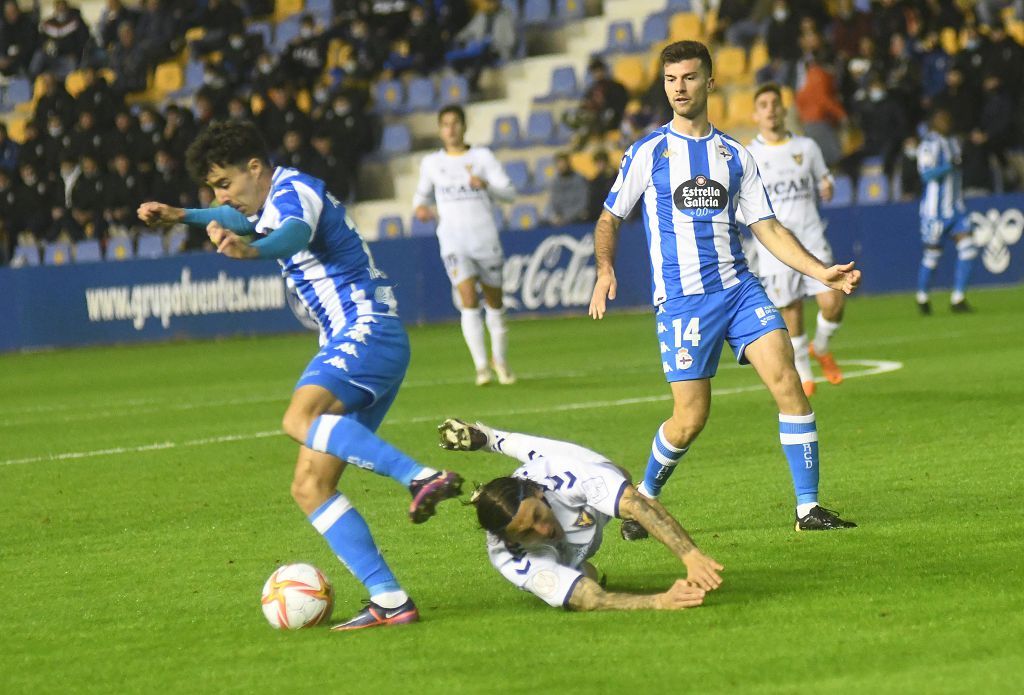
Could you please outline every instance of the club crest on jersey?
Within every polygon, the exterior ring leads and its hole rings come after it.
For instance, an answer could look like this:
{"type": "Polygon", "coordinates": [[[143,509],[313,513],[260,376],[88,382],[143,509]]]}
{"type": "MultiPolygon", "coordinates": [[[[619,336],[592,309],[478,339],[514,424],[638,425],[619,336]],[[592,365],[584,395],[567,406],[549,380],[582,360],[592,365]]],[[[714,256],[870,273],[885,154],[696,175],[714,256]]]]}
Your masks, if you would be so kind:
{"type": "Polygon", "coordinates": [[[594,517],[585,510],[581,510],[577,518],[574,523],[574,526],[581,528],[587,528],[593,526],[595,522],[594,517]]]}
{"type": "Polygon", "coordinates": [[[720,143],[717,146],[717,150],[720,156],[727,161],[731,160],[733,157],[732,153],[724,144],[720,143]]]}
{"type": "Polygon", "coordinates": [[[676,207],[683,213],[691,217],[702,218],[710,217],[726,208],[728,201],[727,189],[724,185],[703,175],[697,176],[679,185],[674,192],[673,200],[676,207]]]}
{"type": "Polygon", "coordinates": [[[795,153],[791,155],[793,159],[797,165],[801,165],[803,160],[803,154],[795,153]]]}
{"type": "Polygon", "coordinates": [[[688,349],[682,348],[677,351],[675,358],[676,369],[685,370],[689,368],[693,363],[693,358],[689,353],[688,349]]]}

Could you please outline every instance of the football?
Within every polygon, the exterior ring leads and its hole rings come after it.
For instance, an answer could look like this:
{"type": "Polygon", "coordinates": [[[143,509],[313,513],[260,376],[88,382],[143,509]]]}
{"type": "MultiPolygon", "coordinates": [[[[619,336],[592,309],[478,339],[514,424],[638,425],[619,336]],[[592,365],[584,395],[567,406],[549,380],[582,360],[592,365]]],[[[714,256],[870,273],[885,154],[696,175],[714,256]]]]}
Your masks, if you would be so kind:
{"type": "Polygon", "coordinates": [[[282,630],[292,630],[314,626],[329,619],[333,608],[333,588],[323,573],[317,568],[308,564],[298,563],[284,565],[275,570],[264,584],[261,601],[263,613],[272,627],[282,630]]]}

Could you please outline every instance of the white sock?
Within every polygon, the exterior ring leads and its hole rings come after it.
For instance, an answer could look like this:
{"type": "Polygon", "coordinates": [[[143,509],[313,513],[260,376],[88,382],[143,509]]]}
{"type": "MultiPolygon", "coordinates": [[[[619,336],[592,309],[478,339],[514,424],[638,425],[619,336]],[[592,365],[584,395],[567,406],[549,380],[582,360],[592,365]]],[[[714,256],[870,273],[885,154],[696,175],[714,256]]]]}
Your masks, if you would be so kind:
{"type": "Polygon", "coordinates": [[[642,482],[638,485],[637,490],[640,494],[649,499],[657,499],[657,495],[652,494],[646,487],[644,482],[642,482]]]}
{"type": "Polygon", "coordinates": [[[437,470],[427,467],[423,467],[419,474],[414,476],[413,480],[415,481],[422,480],[426,479],[437,474],[438,472],[437,470]]]}
{"type": "Polygon", "coordinates": [[[508,341],[507,334],[507,328],[504,318],[504,309],[495,309],[485,305],[485,318],[487,329],[490,334],[492,357],[495,364],[506,365],[507,345],[508,341]]]}
{"type": "Polygon", "coordinates": [[[823,314],[819,311],[817,315],[817,323],[815,335],[813,342],[816,355],[823,355],[828,353],[828,347],[831,336],[837,331],[840,326],[840,322],[833,322],[824,318],[823,314]]]}
{"type": "Polygon", "coordinates": [[[929,295],[925,292],[918,291],[916,294],[916,300],[918,304],[924,303],[929,301],[929,295]]]}
{"type": "Polygon", "coordinates": [[[965,300],[965,293],[961,291],[953,291],[951,294],[951,304],[957,304],[965,300]]]}
{"type": "Polygon", "coordinates": [[[468,309],[463,308],[461,312],[461,324],[464,337],[477,371],[488,367],[485,341],[484,324],[481,310],[478,308],[468,309]]]}
{"type": "Polygon", "coordinates": [[[402,590],[392,591],[384,592],[371,596],[371,601],[386,609],[392,609],[397,608],[409,600],[408,595],[402,590]]]}
{"type": "Polygon", "coordinates": [[[796,508],[796,514],[798,519],[806,516],[813,507],[818,506],[818,502],[809,502],[811,503],[798,504],[796,508]]]}
{"type": "Polygon", "coordinates": [[[799,376],[802,382],[813,381],[814,378],[810,363],[809,352],[809,343],[808,338],[805,334],[798,336],[791,336],[791,342],[793,346],[795,366],[799,376]]]}

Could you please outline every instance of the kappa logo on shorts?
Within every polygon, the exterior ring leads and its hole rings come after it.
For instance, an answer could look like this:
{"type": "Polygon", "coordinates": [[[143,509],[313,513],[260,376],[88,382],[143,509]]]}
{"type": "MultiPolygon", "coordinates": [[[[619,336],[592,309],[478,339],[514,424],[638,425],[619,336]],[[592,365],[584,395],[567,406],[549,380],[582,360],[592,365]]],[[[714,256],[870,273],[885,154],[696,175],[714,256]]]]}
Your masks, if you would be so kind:
{"type": "Polygon", "coordinates": [[[775,306],[770,305],[763,307],[757,307],[755,310],[755,314],[763,327],[773,320],[773,315],[779,313],[775,306]]]}
{"type": "Polygon", "coordinates": [[[335,350],[340,351],[353,357],[357,358],[359,357],[358,352],[356,345],[349,343],[344,343],[339,345],[334,348],[335,350]]]}
{"type": "Polygon", "coordinates": [[[326,360],[325,359],[325,364],[344,371],[348,371],[346,360],[340,357],[336,356],[326,360]]]}
{"type": "Polygon", "coordinates": [[[682,348],[677,351],[675,359],[676,369],[685,370],[692,366],[694,361],[687,348],[682,348]]]}

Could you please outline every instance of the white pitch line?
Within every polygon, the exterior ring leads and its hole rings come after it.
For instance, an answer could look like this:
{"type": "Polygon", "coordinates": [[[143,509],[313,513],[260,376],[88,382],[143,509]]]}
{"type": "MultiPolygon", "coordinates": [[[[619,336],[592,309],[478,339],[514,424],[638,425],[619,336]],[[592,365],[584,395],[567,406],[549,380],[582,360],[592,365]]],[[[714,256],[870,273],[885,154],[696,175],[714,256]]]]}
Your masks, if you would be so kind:
{"type": "MultiPolygon", "coordinates": [[[[80,452],[69,452],[0,461],[0,466],[80,459],[104,456],[244,441],[284,435],[278,430],[251,433],[227,435],[174,442],[167,441],[133,446],[116,447],[80,452]]],[[[656,395],[619,399],[575,402],[556,405],[538,406],[483,412],[474,415],[482,418],[505,417],[531,414],[607,408],[668,401],[672,398],[670,393],[656,395]]],[[[868,367],[862,371],[844,372],[844,380],[877,375],[897,371],[904,366],[902,362],[881,360],[844,360],[843,365],[868,367]]],[[[713,396],[717,397],[759,391],[765,388],[760,383],[748,386],[714,389],[713,396]]],[[[424,422],[438,422],[447,415],[431,415],[392,419],[388,421],[389,425],[417,424],[424,422]]],[[[816,383],[825,381],[824,377],[815,377],[816,383]]]]}

